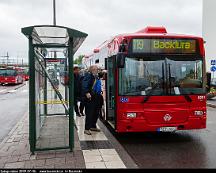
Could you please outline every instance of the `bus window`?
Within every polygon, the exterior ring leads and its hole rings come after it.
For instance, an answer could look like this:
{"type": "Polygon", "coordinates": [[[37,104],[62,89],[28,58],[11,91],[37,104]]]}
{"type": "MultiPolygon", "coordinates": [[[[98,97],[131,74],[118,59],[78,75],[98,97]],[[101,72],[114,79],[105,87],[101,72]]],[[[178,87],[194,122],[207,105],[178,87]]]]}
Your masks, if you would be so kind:
{"type": "Polygon", "coordinates": [[[202,94],[205,92],[203,88],[203,81],[202,83],[203,74],[202,70],[203,62],[202,60],[198,60],[190,59],[186,61],[179,60],[177,59],[173,60],[165,57],[159,57],[152,60],[148,60],[151,58],[142,58],[144,59],[136,58],[131,58],[127,57],[125,61],[125,67],[119,70],[119,95],[135,96],[148,95],[153,95],[157,96],[162,95],[168,95],[191,94],[202,94]]]}

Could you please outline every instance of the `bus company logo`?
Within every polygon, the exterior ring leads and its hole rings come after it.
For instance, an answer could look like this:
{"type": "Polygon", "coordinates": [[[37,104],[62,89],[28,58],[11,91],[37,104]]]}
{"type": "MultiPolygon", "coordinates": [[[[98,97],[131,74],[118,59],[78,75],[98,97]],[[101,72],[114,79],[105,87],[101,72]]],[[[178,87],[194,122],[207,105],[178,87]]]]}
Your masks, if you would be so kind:
{"type": "Polygon", "coordinates": [[[121,97],[120,100],[121,103],[125,103],[129,102],[129,99],[124,97],[121,97]]]}
{"type": "Polygon", "coordinates": [[[166,121],[167,122],[171,120],[172,118],[172,116],[168,114],[167,114],[163,117],[164,121],[166,121]]]}

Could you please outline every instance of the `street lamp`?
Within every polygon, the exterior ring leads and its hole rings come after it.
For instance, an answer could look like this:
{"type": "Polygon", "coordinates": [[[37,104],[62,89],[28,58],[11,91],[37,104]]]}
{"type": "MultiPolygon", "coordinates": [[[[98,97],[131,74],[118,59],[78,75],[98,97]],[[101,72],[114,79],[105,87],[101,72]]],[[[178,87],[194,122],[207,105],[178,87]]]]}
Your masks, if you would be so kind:
{"type": "Polygon", "coordinates": [[[56,26],[56,4],[55,0],[53,0],[53,25],[56,26]]]}

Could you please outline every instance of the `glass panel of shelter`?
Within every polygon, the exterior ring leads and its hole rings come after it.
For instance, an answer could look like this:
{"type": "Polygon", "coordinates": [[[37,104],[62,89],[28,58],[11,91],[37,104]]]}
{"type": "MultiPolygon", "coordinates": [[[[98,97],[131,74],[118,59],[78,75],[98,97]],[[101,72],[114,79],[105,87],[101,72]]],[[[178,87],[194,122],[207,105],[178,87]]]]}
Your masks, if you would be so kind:
{"type": "MultiPolygon", "coordinates": [[[[37,149],[51,148],[68,147],[69,145],[69,121],[68,117],[65,112],[65,110],[61,102],[55,92],[51,84],[42,71],[40,66],[37,62],[35,67],[39,70],[36,70],[36,76],[35,80],[36,86],[39,90],[37,92],[36,103],[38,107],[39,112],[36,112],[36,135],[37,139],[36,146],[37,149]]],[[[60,82],[60,77],[61,71],[66,69],[65,64],[67,60],[66,54],[64,53],[62,48],[57,49],[47,49],[48,51],[45,57],[45,62],[43,62],[47,72],[48,72],[50,78],[55,86],[61,94],[65,103],[67,104],[68,92],[65,90],[68,90],[68,87],[60,82]]]]}

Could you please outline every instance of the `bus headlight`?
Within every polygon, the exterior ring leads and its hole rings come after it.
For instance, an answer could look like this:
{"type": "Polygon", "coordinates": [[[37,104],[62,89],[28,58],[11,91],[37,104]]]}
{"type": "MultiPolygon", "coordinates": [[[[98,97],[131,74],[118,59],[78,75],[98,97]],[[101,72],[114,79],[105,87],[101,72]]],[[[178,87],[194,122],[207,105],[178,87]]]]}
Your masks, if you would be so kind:
{"type": "Polygon", "coordinates": [[[135,113],[127,113],[127,118],[136,118],[137,114],[135,113]]]}
{"type": "Polygon", "coordinates": [[[204,111],[194,111],[194,115],[199,116],[200,116],[204,115],[204,111]]]}

